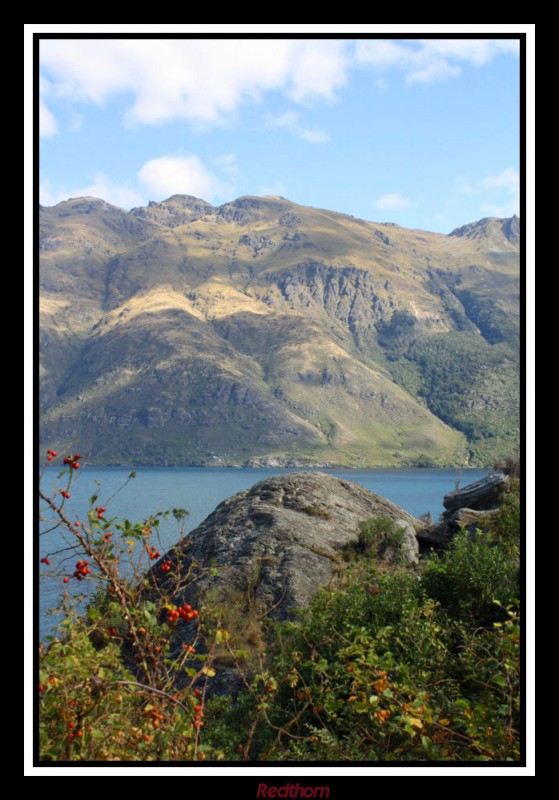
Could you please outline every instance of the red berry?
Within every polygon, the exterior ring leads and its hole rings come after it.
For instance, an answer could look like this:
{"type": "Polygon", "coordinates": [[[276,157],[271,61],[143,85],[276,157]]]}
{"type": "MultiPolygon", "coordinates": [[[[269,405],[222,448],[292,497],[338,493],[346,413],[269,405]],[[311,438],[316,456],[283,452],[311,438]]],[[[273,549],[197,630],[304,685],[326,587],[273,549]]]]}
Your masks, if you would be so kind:
{"type": "Polygon", "coordinates": [[[50,565],[50,561],[48,557],[44,557],[41,559],[41,563],[43,563],[47,565],[50,565]]]}
{"type": "Polygon", "coordinates": [[[50,455],[47,456],[47,461],[50,462],[53,460],[52,456],[50,455]]]}
{"type": "Polygon", "coordinates": [[[82,730],[78,730],[76,734],[76,735],[78,738],[82,738],[83,734],[83,732],[82,730]]]}
{"type": "Polygon", "coordinates": [[[38,686],[40,692],[44,692],[46,689],[46,688],[43,684],[39,684],[39,688],[38,686]]]}
{"type": "Polygon", "coordinates": [[[200,705],[196,705],[194,708],[195,713],[198,713],[202,711],[202,706],[200,705]]]}
{"type": "Polygon", "coordinates": [[[69,578],[68,577],[64,577],[63,581],[64,583],[68,583],[69,582],[69,578]]]}

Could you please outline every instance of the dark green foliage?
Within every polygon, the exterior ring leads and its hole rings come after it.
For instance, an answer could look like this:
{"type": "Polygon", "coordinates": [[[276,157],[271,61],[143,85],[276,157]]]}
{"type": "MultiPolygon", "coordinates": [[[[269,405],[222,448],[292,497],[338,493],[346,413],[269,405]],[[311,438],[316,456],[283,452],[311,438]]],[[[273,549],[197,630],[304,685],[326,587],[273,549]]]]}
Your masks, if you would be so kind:
{"type": "Polygon", "coordinates": [[[519,343],[519,327],[512,317],[500,308],[491,298],[477,296],[473,291],[457,291],[457,295],[462,303],[469,319],[473,321],[487,342],[494,344],[504,342],[508,344],[516,351],[519,343]]]}
{"type": "Polygon", "coordinates": [[[409,311],[403,310],[398,310],[393,312],[392,316],[389,322],[383,322],[378,324],[378,339],[380,344],[385,348],[388,359],[395,359],[401,356],[406,352],[414,337],[415,318],[409,311]]]}
{"type": "Polygon", "coordinates": [[[365,520],[359,523],[359,529],[357,542],[350,546],[358,553],[363,554],[369,553],[380,554],[388,548],[397,549],[401,547],[403,543],[405,535],[405,531],[397,526],[394,520],[388,517],[376,517],[365,520]]]}
{"type": "Polygon", "coordinates": [[[487,626],[502,618],[501,610],[494,601],[506,606],[513,602],[519,595],[518,567],[514,560],[509,558],[505,550],[497,546],[490,535],[478,532],[472,542],[467,531],[456,535],[444,560],[434,557],[423,571],[422,582],[426,593],[440,604],[441,608],[454,618],[469,623],[474,627],[487,626]]]}
{"type": "Polygon", "coordinates": [[[500,345],[491,346],[479,336],[463,333],[449,332],[419,339],[409,349],[406,357],[419,366],[422,379],[420,394],[424,397],[431,411],[448,424],[464,432],[470,439],[479,440],[495,437],[506,437],[512,440],[518,435],[518,397],[519,389],[514,361],[508,348],[500,345]]]}

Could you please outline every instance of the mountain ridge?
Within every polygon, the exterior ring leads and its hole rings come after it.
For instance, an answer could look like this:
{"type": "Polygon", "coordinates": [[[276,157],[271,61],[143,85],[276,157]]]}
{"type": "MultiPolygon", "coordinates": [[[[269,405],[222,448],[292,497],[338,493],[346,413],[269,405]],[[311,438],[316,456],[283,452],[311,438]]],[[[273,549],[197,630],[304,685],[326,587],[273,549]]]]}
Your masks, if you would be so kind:
{"type": "Polygon", "coordinates": [[[300,206],[280,197],[243,197],[217,207],[193,196],[178,195],[127,212],[96,198],[74,198],[41,210],[40,270],[41,348],[40,382],[43,440],[47,446],[74,443],[100,463],[158,464],[329,463],[351,466],[476,463],[511,450],[518,436],[518,220],[483,219],[444,235],[361,220],[337,212],[300,206]]]}

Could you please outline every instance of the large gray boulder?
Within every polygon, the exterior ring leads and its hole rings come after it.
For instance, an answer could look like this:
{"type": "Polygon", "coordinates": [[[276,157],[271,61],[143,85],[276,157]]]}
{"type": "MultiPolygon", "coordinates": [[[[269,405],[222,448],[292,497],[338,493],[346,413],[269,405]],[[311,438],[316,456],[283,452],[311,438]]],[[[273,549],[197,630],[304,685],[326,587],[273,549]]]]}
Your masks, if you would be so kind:
{"type": "MultiPolygon", "coordinates": [[[[292,611],[306,606],[318,589],[329,583],[339,567],[341,548],[357,539],[358,523],[370,517],[389,517],[404,531],[400,552],[400,564],[417,562],[418,548],[415,530],[421,526],[418,520],[394,504],[350,481],[315,472],[301,472],[270,477],[222,502],[188,538],[163,557],[180,563],[183,572],[193,564],[217,567],[213,575],[202,574],[185,598],[192,602],[234,602],[235,598],[246,598],[277,618],[284,618],[292,611]]],[[[393,564],[398,555],[385,550],[382,557],[393,564]]]]}

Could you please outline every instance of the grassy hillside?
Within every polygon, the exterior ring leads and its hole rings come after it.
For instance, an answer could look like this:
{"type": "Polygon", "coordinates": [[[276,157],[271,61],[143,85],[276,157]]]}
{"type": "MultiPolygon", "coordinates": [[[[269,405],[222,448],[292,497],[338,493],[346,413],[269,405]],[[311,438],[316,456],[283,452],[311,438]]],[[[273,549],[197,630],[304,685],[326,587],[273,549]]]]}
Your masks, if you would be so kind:
{"type": "Polygon", "coordinates": [[[362,466],[479,463],[510,453],[518,437],[518,221],[490,219],[467,225],[447,236],[363,221],[334,212],[299,206],[284,199],[245,197],[218,208],[190,196],[176,196],[127,213],[93,198],[74,199],[41,210],[41,382],[42,434],[45,446],[69,446],[94,453],[98,463],[188,464],[241,464],[250,459],[286,459],[362,466]]]}

